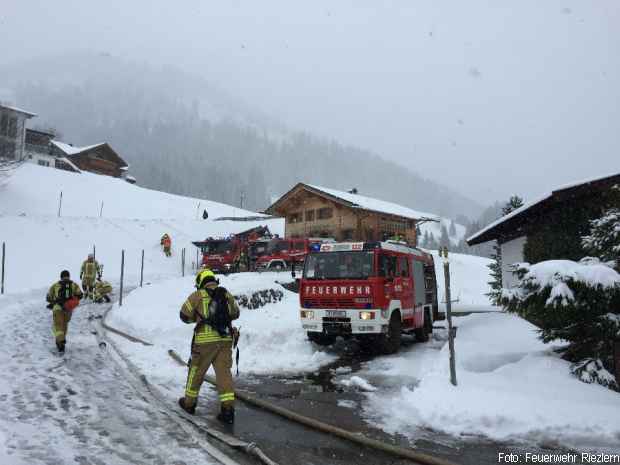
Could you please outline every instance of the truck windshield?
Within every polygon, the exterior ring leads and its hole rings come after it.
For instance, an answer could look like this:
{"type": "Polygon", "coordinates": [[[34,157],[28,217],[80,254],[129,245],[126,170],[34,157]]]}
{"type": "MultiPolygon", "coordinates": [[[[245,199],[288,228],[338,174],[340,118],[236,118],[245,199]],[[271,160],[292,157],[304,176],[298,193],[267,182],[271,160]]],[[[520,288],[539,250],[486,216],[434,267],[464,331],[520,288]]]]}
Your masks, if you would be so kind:
{"type": "Polygon", "coordinates": [[[232,250],[232,241],[214,241],[206,244],[204,248],[204,253],[209,254],[224,254],[232,250]]]}
{"type": "Polygon", "coordinates": [[[342,252],[321,252],[308,255],[305,262],[303,277],[307,279],[363,279],[373,276],[373,252],[359,251],[354,252],[348,251],[342,252]]]}
{"type": "Polygon", "coordinates": [[[272,255],[280,252],[284,250],[288,250],[290,246],[290,245],[289,241],[285,240],[274,240],[270,242],[269,241],[267,252],[270,255],[272,255]]]}

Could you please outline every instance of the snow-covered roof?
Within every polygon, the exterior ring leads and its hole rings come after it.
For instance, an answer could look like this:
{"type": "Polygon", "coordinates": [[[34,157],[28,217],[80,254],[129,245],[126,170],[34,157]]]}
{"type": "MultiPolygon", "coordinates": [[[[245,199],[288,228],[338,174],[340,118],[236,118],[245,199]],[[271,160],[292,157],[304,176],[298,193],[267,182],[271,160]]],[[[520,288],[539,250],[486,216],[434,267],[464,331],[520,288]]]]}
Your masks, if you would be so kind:
{"type": "Polygon", "coordinates": [[[5,108],[9,110],[21,113],[27,115],[29,118],[37,116],[36,114],[10,105],[1,104],[0,102],[0,107],[5,108]]]}
{"type": "Polygon", "coordinates": [[[65,163],[72,168],[75,172],[80,173],[81,173],[81,170],[72,162],[66,157],[60,157],[56,159],[65,163]]]}
{"type": "Polygon", "coordinates": [[[615,173],[589,178],[581,181],[570,183],[560,186],[552,191],[544,194],[538,197],[534,200],[524,204],[523,206],[500,218],[474,234],[465,240],[472,245],[471,242],[478,243],[493,239],[480,240],[483,236],[488,234],[498,227],[500,225],[511,219],[521,215],[532,208],[550,199],[559,193],[563,191],[572,189],[599,181],[617,177],[620,183],[620,173],[615,173]]]}
{"type": "Polygon", "coordinates": [[[75,147],[69,144],[64,143],[59,141],[52,141],[52,145],[53,144],[67,155],[75,155],[94,148],[104,145],[106,143],[100,143],[82,147],[75,147]]]}
{"type": "Polygon", "coordinates": [[[372,198],[360,195],[315,185],[306,184],[306,186],[329,195],[343,200],[358,208],[371,211],[393,215],[416,220],[423,219],[428,219],[439,220],[439,216],[432,214],[418,211],[390,202],[372,198]]]}

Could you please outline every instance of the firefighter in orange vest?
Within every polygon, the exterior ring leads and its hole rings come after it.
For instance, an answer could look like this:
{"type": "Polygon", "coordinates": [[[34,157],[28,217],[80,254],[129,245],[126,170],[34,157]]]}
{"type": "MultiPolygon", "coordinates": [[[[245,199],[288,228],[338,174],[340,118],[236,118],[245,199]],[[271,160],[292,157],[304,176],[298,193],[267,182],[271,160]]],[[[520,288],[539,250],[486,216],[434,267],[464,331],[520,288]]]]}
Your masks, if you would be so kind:
{"type": "Polygon", "coordinates": [[[221,410],[217,417],[220,421],[230,424],[234,423],[234,405],[235,397],[232,374],[231,375],[233,341],[238,339],[238,331],[232,327],[232,320],[239,318],[239,308],[233,296],[224,288],[219,286],[219,282],[211,270],[206,269],[199,272],[196,278],[196,284],[197,290],[190,295],[182,306],[180,313],[181,320],[187,324],[196,323],[192,344],[188,375],[185,391],[185,396],[179,399],[179,406],[191,415],[195,413],[198,395],[206,373],[212,364],[216,375],[216,384],[219,395],[221,410]]]}
{"type": "Polygon", "coordinates": [[[61,353],[65,351],[66,337],[69,322],[71,319],[73,309],[79,304],[79,300],[83,297],[83,293],[75,282],[71,281],[69,271],[63,270],[60,275],[60,280],[52,285],[47,294],[46,299],[48,303],[47,307],[53,311],[53,333],[55,337],[57,349],[61,353]]]}
{"type": "Polygon", "coordinates": [[[161,246],[162,244],[164,254],[168,257],[172,256],[171,255],[171,239],[170,237],[166,232],[162,237],[160,241],[161,246]]]}

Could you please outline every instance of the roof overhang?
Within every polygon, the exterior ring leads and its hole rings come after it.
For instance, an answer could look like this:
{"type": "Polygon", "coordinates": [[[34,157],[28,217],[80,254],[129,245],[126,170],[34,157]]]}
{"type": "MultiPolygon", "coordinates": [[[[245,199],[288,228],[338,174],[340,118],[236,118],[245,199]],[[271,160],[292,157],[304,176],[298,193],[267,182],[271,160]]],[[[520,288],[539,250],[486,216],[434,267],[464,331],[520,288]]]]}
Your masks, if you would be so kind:
{"type": "Polygon", "coordinates": [[[537,224],[537,219],[569,200],[586,196],[609,189],[616,185],[620,185],[620,173],[604,176],[564,186],[550,192],[502,217],[466,239],[467,244],[471,246],[494,240],[503,241],[524,235],[529,229],[537,224]]]}

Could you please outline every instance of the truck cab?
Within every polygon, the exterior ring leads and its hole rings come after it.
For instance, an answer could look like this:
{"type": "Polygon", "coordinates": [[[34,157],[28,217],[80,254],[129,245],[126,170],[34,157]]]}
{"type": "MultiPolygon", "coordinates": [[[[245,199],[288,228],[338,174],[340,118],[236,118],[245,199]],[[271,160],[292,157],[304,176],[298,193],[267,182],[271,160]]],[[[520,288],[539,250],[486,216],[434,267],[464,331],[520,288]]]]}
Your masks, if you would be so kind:
{"type": "Polygon", "coordinates": [[[265,252],[256,259],[256,270],[269,270],[280,271],[295,266],[301,266],[310,250],[311,242],[309,239],[294,238],[275,238],[268,242],[265,252]]]}
{"type": "Polygon", "coordinates": [[[319,251],[310,253],[306,258],[300,285],[300,314],[302,326],[306,331],[310,340],[323,345],[332,343],[338,335],[347,338],[355,337],[363,345],[382,353],[393,353],[398,350],[402,332],[414,333],[419,341],[427,341],[432,330],[433,321],[438,317],[437,291],[433,256],[421,250],[396,241],[378,242],[334,243],[321,244],[319,251]]]}
{"type": "Polygon", "coordinates": [[[232,272],[235,264],[238,260],[241,250],[239,241],[233,238],[223,238],[221,239],[208,239],[204,241],[193,243],[201,249],[203,255],[202,262],[202,266],[208,268],[217,273],[227,273],[232,272]]]}

